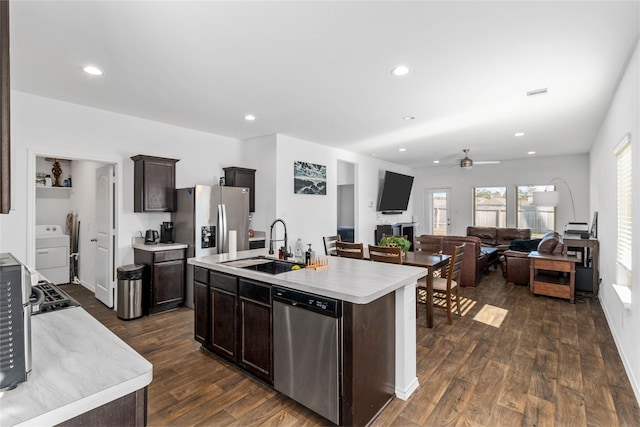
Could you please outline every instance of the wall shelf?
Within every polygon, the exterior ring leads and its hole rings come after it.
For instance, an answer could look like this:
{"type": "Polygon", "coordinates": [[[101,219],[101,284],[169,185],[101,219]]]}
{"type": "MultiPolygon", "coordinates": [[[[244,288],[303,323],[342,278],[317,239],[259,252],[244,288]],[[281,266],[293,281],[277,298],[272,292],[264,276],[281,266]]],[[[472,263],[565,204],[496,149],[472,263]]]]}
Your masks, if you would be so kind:
{"type": "Polygon", "coordinates": [[[39,198],[69,198],[71,193],[72,193],[73,187],[48,187],[36,186],[36,196],[39,198]]]}

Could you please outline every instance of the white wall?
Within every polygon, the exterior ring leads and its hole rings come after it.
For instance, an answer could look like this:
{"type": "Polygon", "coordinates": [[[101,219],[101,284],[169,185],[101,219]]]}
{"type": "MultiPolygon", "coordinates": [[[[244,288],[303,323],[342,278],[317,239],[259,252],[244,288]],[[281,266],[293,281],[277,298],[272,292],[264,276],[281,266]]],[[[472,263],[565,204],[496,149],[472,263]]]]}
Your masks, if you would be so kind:
{"type": "Polygon", "coordinates": [[[217,183],[223,167],[239,164],[242,142],[233,139],[54,100],[23,93],[12,90],[11,96],[12,170],[12,189],[13,201],[11,214],[0,216],[0,250],[10,252],[29,263],[34,265],[34,212],[35,198],[34,177],[27,173],[29,169],[35,172],[35,155],[117,163],[116,173],[119,183],[117,189],[117,208],[120,218],[117,246],[118,250],[117,265],[133,263],[133,251],[130,245],[132,236],[137,236],[139,230],[159,227],[160,222],[170,220],[170,213],[154,214],[133,212],[133,162],[130,157],[137,154],[145,154],[180,159],[176,167],[176,183],[178,187],[217,183]]]}
{"type": "MultiPolygon", "coordinates": [[[[425,223],[425,189],[450,188],[451,206],[451,235],[466,235],[466,227],[473,224],[473,187],[507,186],[507,227],[516,227],[516,185],[547,185],[552,178],[558,177],[566,181],[573,195],[577,220],[590,223],[592,215],[589,206],[589,154],[576,155],[506,161],[493,165],[478,165],[469,170],[463,170],[458,167],[430,167],[416,170],[416,179],[413,196],[416,200],[415,208],[421,225],[418,232],[423,233],[426,228],[425,223]]],[[[567,222],[574,221],[570,195],[566,185],[556,181],[554,183],[561,196],[560,204],[557,208],[556,230],[562,233],[567,222]]]]}
{"type": "MultiPolygon", "coordinates": [[[[337,224],[337,181],[339,160],[354,163],[356,200],[355,213],[355,242],[362,242],[366,245],[374,243],[374,234],[375,226],[380,223],[409,222],[413,213],[413,192],[408,211],[398,215],[379,215],[376,210],[380,181],[386,170],[407,174],[413,174],[412,168],[381,161],[377,159],[278,134],[277,139],[276,197],[277,201],[276,216],[283,218],[287,224],[289,237],[292,247],[298,237],[306,244],[310,242],[318,254],[323,252],[322,236],[335,235],[337,224]],[[293,167],[295,160],[327,165],[327,195],[305,195],[293,194],[293,167]]],[[[282,236],[278,225],[278,236],[282,236]]]]}
{"type": "Polygon", "coordinates": [[[640,236],[640,198],[636,197],[640,192],[640,60],[640,47],[637,45],[605,118],[599,130],[590,154],[591,172],[590,184],[591,192],[591,209],[599,212],[600,271],[601,281],[599,296],[607,319],[637,398],[640,400],[640,341],[638,337],[640,325],[640,236]],[[632,187],[633,191],[632,204],[633,232],[632,247],[634,269],[632,273],[632,310],[625,310],[610,284],[616,283],[616,160],[612,150],[622,139],[626,133],[631,133],[632,149],[632,187]]]}
{"type": "Polygon", "coordinates": [[[252,215],[250,226],[251,229],[267,232],[268,233],[270,225],[276,217],[276,164],[277,136],[274,134],[249,139],[244,141],[244,145],[243,164],[238,166],[256,169],[255,207],[255,211],[252,215]]]}

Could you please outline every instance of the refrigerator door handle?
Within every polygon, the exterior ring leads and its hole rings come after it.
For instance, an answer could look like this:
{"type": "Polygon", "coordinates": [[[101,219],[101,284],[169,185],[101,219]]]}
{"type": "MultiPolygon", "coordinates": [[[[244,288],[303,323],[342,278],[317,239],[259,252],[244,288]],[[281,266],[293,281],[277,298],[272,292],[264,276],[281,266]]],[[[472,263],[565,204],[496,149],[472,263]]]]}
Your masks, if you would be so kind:
{"type": "Polygon", "coordinates": [[[218,204],[217,227],[217,236],[216,234],[217,242],[217,253],[223,253],[224,251],[225,236],[224,229],[224,221],[223,214],[224,216],[222,205],[218,204]]]}
{"type": "Polygon", "coordinates": [[[221,232],[222,236],[222,241],[223,243],[220,249],[219,253],[224,253],[228,251],[227,245],[228,225],[226,210],[226,206],[225,204],[221,204],[222,214],[222,228],[221,232]]]}

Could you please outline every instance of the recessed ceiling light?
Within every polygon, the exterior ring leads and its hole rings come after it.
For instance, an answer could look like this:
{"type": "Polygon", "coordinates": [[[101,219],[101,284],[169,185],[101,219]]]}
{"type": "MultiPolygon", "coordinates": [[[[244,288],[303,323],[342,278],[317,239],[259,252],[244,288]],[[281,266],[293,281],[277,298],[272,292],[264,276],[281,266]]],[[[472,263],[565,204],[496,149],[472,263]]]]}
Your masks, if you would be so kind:
{"type": "Polygon", "coordinates": [[[247,121],[253,121],[257,118],[255,116],[251,114],[248,114],[244,116],[244,119],[247,121]]]}
{"type": "Polygon", "coordinates": [[[406,148],[399,148],[400,153],[401,152],[405,152],[406,150],[406,148]]]}
{"type": "Polygon", "coordinates": [[[392,69],[391,73],[396,76],[403,76],[409,73],[409,68],[403,65],[401,65],[392,69]]]}
{"type": "Polygon", "coordinates": [[[94,66],[86,66],[82,69],[87,73],[93,75],[102,75],[102,71],[98,68],[94,66]]]}
{"type": "Polygon", "coordinates": [[[514,134],[514,136],[519,137],[526,135],[522,132],[518,132],[514,134]]]}
{"type": "Polygon", "coordinates": [[[534,89],[526,92],[526,96],[530,97],[531,96],[542,95],[547,94],[548,90],[547,88],[540,88],[538,89],[534,89]]]}
{"type": "Polygon", "coordinates": [[[531,155],[532,155],[536,153],[535,151],[530,151],[526,154],[531,155]]]}
{"type": "Polygon", "coordinates": [[[434,164],[438,164],[441,162],[438,160],[434,160],[433,162],[434,164]]]}
{"type": "Polygon", "coordinates": [[[414,120],[415,118],[415,116],[406,116],[402,118],[404,119],[402,120],[409,121],[414,120]]]}

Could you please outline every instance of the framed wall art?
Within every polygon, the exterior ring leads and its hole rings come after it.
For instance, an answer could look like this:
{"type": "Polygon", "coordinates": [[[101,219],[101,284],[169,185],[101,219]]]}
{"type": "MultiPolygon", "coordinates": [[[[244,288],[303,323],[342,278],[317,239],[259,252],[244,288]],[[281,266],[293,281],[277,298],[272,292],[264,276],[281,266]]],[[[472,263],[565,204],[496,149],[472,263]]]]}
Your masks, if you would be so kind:
{"type": "Polygon", "coordinates": [[[295,161],[294,164],[294,194],[300,194],[326,195],[326,166],[307,162],[295,161]]]}

